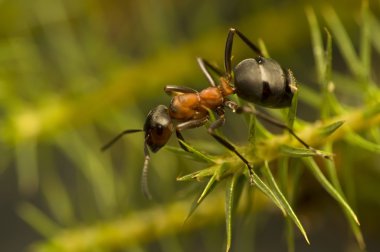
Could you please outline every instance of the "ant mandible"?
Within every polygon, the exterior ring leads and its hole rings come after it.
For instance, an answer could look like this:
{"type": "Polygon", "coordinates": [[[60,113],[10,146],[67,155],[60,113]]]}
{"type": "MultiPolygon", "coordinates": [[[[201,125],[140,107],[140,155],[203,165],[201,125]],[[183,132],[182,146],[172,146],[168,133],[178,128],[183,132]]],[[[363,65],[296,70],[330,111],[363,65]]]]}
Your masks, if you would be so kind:
{"type": "Polygon", "coordinates": [[[268,116],[263,114],[249,106],[241,106],[226,97],[233,94],[249,102],[269,108],[285,108],[291,105],[293,95],[297,88],[291,70],[286,71],[273,59],[264,57],[260,49],[237,29],[230,28],[226,41],[224,62],[225,74],[220,70],[202,58],[196,58],[203,73],[211,86],[200,91],[185,87],[170,85],[164,87],[166,93],[173,96],[169,108],[163,105],[159,105],[150,111],[146,119],[143,129],[133,129],[123,131],[108,143],[102,147],[103,152],[124,135],[137,132],[145,132],[144,150],[145,158],[142,174],[142,190],[147,197],[151,198],[147,184],[147,174],[150,157],[149,149],[155,153],[166,144],[174,131],[182,149],[189,151],[181,141],[185,141],[180,131],[203,126],[210,120],[209,111],[214,111],[218,118],[208,127],[208,133],[221,144],[234,153],[245,163],[252,178],[253,168],[247,159],[240,154],[230,142],[216,134],[215,130],[225,124],[225,107],[238,114],[245,113],[253,114],[266,121],[286,130],[292,135],[304,146],[319,155],[328,158],[307,144],[295,134],[293,130],[284,124],[276,121],[268,116]],[[259,57],[244,59],[232,69],[232,51],[233,41],[235,34],[259,57]],[[218,85],[210,74],[210,70],[220,77],[218,85]],[[172,123],[175,119],[177,124],[172,123]]]}

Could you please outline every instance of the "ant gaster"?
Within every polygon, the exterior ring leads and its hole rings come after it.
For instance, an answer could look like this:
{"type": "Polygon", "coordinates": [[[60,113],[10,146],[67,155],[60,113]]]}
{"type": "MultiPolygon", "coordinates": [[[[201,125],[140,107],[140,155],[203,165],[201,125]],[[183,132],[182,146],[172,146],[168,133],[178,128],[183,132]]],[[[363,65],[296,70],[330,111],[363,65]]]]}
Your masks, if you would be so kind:
{"type": "Polygon", "coordinates": [[[255,45],[237,29],[231,28],[227,36],[224,61],[225,73],[220,70],[202,58],[197,58],[198,64],[211,86],[198,92],[190,88],[171,85],[167,85],[164,89],[167,94],[173,96],[169,108],[163,105],[159,105],[150,111],[146,119],[143,129],[124,130],[101,149],[104,150],[110,147],[113,143],[126,134],[138,132],[145,132],[144,150],[145,158],[142,179],[142,188],[145,195],[149,198],[151,197],[147,184],[147,173],[150,157],[148,148],[155,153],[166,144],[174,130],[182,149],[189,151],[181,141],[185,141],[180,131],[202,126],[210,120],[209,111],[214,111],[218,118],[208,127],[208,133],[221,144],[233,152],[246,164],[251,178],[253,173],[253,168],[247,159],[241,155],[231,143],[214,132],[225,123],[225,107],[236,113],[248,113],[253,114],[266,121],[286,130],[291,134],[305,147],[324,157],[328,158],[307,144],[295,134],[292,129],[249,106],[240,106],[226,97],[235,93],[241,98],[252,103],[271,108],[281,108],[290,107],[296,86],[291,70],[285,71],[275,60],[264,57],[260,49],[255,45]],[[253,51],[259,56],[259,57],[244,59],[232,69],[231,65],[233,40],[235,34],[253,51]],[[211,75],[210,70],[220,77],[218,85],[211,75]]]}

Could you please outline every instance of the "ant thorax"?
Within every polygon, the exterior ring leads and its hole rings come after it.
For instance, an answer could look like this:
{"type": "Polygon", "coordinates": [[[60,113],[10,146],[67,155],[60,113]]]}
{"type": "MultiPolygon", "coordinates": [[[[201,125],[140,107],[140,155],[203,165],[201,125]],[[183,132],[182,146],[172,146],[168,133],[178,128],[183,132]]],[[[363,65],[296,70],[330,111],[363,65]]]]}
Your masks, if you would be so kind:
{"type": "Polygon", "coordinates": [[[178,121],[185,121],[204,118],[208,116],[208,110],[214,110],[222,105],[224,101],[222,93],[218,87],[209,87],[199,92],[193,93],[185,93],[176,95],[172,98],[171,103],[169,107],[169,111],[170,117],[178,121]]]}

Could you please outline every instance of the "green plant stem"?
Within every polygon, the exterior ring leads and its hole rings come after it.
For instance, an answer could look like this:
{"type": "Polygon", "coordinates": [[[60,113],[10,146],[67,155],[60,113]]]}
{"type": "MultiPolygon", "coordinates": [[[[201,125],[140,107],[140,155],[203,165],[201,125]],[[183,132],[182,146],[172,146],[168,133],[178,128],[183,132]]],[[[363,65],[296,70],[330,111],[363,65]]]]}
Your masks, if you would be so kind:
{"type": "MultiPolygon", "coordinates": [[[[34,247],[34,251],[54,251],[54,249],[61,251],[78,251],[89,250],[92,248],[119,248],[150,241],[168,234],[186,231],[202,227],[211,222],[221,221],[225,218],[223,193],[213,193],[207,199],[204,205],[200,206],[189,221],[183,226],[191,204],[187,201],[183,201],[164,206],[158,207],[133,214],[122,219],[77,229],[65,230],[59,233],[48,242],[39,244],[34,247]]],[[[379,105],[374,105],[377,107],[366,107],[331,119],[325,122],[318,122],[305,127],[298,135],[314,146],[321,145],[327,142],[334,142],[342,139],[348,134],[380,125],[380,114],[372,111],[379,111],[379,105]],[[318,137],[319,128],[344,119],[345,124],[333,134],[327,138],[318,137]],[[371,116],[365,116],[372,112],[371,116]]],[[[257,149],[259,152],[254,162],[258,162],[265,159],[269,161],[278,157],[279,153],[277,150],[281,144],[289,144],[289,138],[288,134],[282,134],[274,137],[260,144],[257,149]]],[[[231,162],[240,162],[233,156],[231,156],[231,162]]],[[[297,145],[297,141],[292,141],[291,144],[297,145]]],[[[243,209],[240,205],[239,209],[243,209]]]]}
{"type": "MultiPolygon", "coordinates": [[[[352,132],[360,132],[380,124],[380,112],[379,114],[380,104],[375,104],[375,105],[364,107],[360,109],[354,110],[332,118],[323,122],[319,121],[306,127],[301,131],[296,131],[299,137],[315,148],[329,142],[334,142],[342,139],[349,135],[352,132]],[[344,124],[331,135],[325,138],[320,136],[320,129],[338,121],[344,121],[344,124]],[[367,116],[369,112],[372,116],[367,116]]],[[[289,140],[291,138],[288,134],[284,134],[275,137],[264,142],[258,143],[257,151],[256,155],[257,159],[252,161],[258,163],[264,160],[270,161],[276,159],[281,154],[278,150],[280,146],[285,144],[299,147],[300,145],[295,139],[289,140]]]]}
{"type": "MultiPolygon", "coordinates": [[[[93,226],[75,228],[68,230],[63,230],[47,242],[35,244],[30,250],[38,252],[59,251],[68,251],[72,252],[79,251],[113,251],[119,249],[123,249],[143,243],[155,240],[161,237],[180,232],[187,232],[219,221],[225,219],[224,204],[224,192],[220,190],[207,197],[205,201],[194,213],[192,217],[185,223],[184,221],[187,217],[190,204],[188,200],[180,201],[162,206],[157,206],[150,209],[133,213],[123,218],[105,223],[94,224],[93,226]]],[[[248,207],[248,201],[242,201],[237,208],[237,214],[243,213],[248,207]]],[[[262,207],[269,203],[266,197],[259,197],[255,196],[255,201],[262,207]]]]}

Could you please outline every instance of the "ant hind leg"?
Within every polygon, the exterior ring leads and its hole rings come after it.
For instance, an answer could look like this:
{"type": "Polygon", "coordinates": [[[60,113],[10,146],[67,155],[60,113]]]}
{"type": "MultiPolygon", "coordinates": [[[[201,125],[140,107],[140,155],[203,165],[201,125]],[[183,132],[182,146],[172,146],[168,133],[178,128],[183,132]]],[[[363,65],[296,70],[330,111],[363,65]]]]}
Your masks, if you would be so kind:
{"type": "Polygon", "coordinates": [[[232,59],[232,51],[234,35],[237,34],[242,41],[253,51],[260,56],[264,56],[263,55],[260,49],[243,34],[238,30],[234,28],[230,28],[227,38],[225,48],[225,69],[228,76],[231,77],[232,73],[231,61],[232,59]]]}
{"type": "Polygon", "coordinates": [[[320,151],[314,148],[309,145],[298,136],[291,128],[284,124],[278,121],[263,113],[258,111],[251,107],[247,106],[241,106],[231,101],[229,101],[224,104],[228,107],[234,112],[238,114],[247,113],[252,114],[265,121],[272,124],[273,125],[288,131],[293,137],[307,149],[311,150],[313,152],[317,155],[322,157],[326,159],[331,159],[331,156],[323,153],[320,151]]]}

